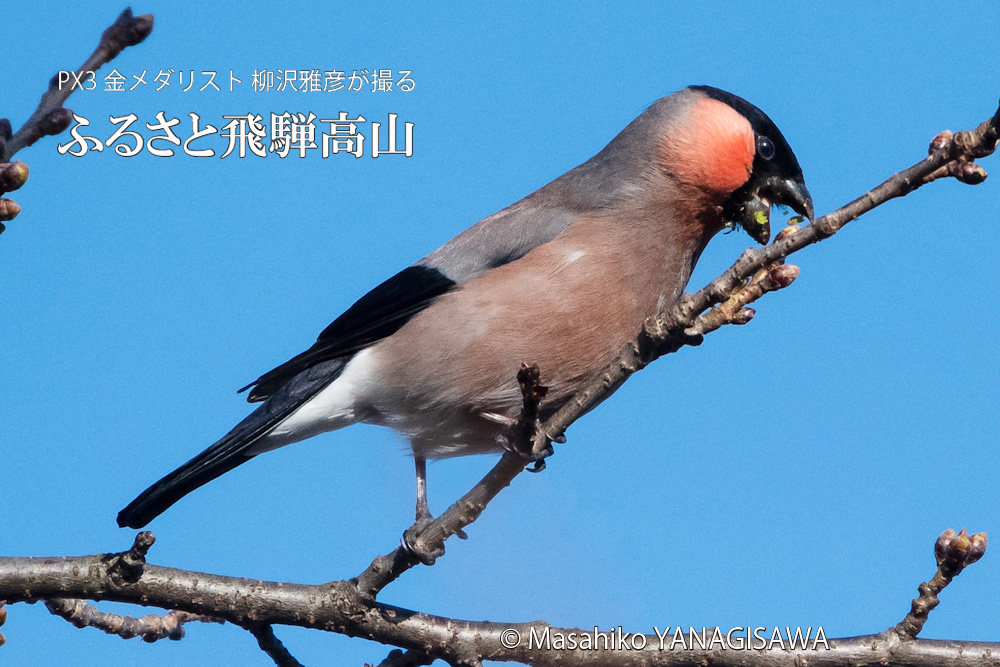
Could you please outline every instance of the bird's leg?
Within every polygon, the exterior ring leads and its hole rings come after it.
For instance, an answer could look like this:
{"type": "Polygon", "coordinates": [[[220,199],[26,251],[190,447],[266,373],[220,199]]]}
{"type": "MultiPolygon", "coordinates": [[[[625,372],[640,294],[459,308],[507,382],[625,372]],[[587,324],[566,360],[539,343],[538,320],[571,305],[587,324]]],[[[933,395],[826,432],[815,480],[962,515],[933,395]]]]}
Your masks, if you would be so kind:
{"type": "Polygon", "coordinates": [[[416,523],[420,523],[428,521],[432,518],[427,501],[426,484],[426,459],[423,455],[414,454],[415,469],[416,475],[416,515],[415,519],[416,523]]]}
{"type": "Polygon", "coordinates": [[[443,555],[444,551],[443,546],[431,549],[421,542],[421,532],[433,519],[428,506],[426,491],[426,458],[422,455],[414,453],[417,496],[416,500],[415,523],[403,533],[402,546],[410,555],[426,565],[433,565],[437,557],[443,555]]]}
{"type": "MultiPolygon", "coordinates": [[[[414,453],[417,494],[415,523],[403,533],[402,546],[405,551],[418,560],[426,565],[433,565],[436,559],[444,554],[443,543],[433,547],[428,547],[421,539],[421,535],[424,529],[434,521],[427,502],[426,485],[426,458],[421,455],[414,453]]],[[[460,529],[453,529],[454,534],[461,539],[467,539],[465,532],[460,529]]]]}

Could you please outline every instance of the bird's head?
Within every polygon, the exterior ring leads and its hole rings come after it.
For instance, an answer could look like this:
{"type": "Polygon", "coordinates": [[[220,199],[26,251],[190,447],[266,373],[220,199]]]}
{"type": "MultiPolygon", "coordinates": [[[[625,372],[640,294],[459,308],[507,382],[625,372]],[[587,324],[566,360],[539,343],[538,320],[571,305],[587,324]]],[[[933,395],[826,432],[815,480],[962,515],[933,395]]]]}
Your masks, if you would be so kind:
{"type": "Polygon", "coordinates": [[[813,203],[795,155],[782,134],[768,116],[750,102],[728,92],[708,86],[692,86],[659,101],[651,110],[662,104],[662,132],[659,148],[659,162],[663,168],[684,183],[714,196],[722,222],[730,226],[738,224],[756,241],[765,245],[770,240],[770,208],[775,204],[787,206],[811,220],[814,214],[813,203]]]}
{"type": "Polygon", "coordinates": [[[811,220],[814,216],[814,207],[796,156],[780,131],[769,117],[758,108],[744,99],[725,91],[707,86],[694,86],[694,90],[699,90],[710,98],[723,102],[743,115],[749,122],[754,134],[755,151],[750,178],[747,182],[733,193],[725,203],[723,212],[726,222],[739,224],[750,236],[762,244],[766,244],[770,238],[770,209],[772,204],[784,205],[811,220]]]}

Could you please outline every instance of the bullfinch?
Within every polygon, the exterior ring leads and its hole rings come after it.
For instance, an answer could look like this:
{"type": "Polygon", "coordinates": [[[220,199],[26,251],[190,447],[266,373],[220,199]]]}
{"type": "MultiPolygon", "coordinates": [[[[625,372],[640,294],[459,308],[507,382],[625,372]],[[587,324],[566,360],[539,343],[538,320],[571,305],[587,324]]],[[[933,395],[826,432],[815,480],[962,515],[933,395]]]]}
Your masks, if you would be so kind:
{"type": "Polygon", "coordinates": [[[512,431],[524,403],[516,378],[521,362],[537,363],[548,391],[539,408],[541,420],[554,413],[579,390],[595,380],[617,353],[641,331],[645,319],[677,303],[707,242],[726,226],[742,226],[758,243],[768,243],[770,205],[783,204],[812,220],[814,208],[795,155],[774,123],[756,106],[733,94],[708,86],[691,86],[654,102],[596,155],[517,202],[484,219],[368,292],[324,329],[313,346],[248,384],[248,401],[263,403],[221,439],[146,490],[117,515],[120,527],[141,528],[186,494],[261,453],[359,422],[391,427],[408,439],[417,467],[417,519],[427,519],[425,459],[500,452],[512,447],[512,431]]]}

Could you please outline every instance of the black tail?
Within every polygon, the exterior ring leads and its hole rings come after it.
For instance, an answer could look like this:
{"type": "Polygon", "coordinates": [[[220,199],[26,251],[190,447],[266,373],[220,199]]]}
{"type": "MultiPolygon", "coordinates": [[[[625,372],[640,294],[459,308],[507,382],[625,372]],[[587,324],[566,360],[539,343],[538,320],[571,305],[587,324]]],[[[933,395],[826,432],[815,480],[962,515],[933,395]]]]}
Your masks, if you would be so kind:
{"type": "MultiPolygon", "coordinates": [[[[120,527],[141,528],[187,494],[248,460],[254,456],[243,454],[245,450],[259,438],[243,440],[231,438],[231,433],[185,464],[149,487],[118,514],[117,522],[120,527]]],[[[256,410],[251,416],[256,415],[256,410]]]]}
{"type": "Polygon", "coordinates": [[[141,528],[187,494],[252,458],[254,454],[248,454],[254,444],[299,407],[340,375],[348,359],[342,358],[321,363],[298,374],[226,435],[204,451],[147,489],[118,514],[117,522],[120,527],[141,528]]]}

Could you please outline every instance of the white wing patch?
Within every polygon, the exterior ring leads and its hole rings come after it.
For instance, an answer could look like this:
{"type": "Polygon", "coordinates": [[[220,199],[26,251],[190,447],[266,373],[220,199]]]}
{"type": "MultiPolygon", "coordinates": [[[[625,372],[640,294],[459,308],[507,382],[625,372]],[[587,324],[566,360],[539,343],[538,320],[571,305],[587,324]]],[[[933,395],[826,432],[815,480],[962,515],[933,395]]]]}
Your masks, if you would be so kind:
{"type": "Polygon", "coordinates": [[[357,353],[346,366],[340,376],[329,385],[299,407],[248,450],[248,454],[258,454],[306,439],[322,433],[339,429],[359,421],[356,411],[359,388],[370,382],[371,364],[371,349],[367,348],[357,353]]]}

